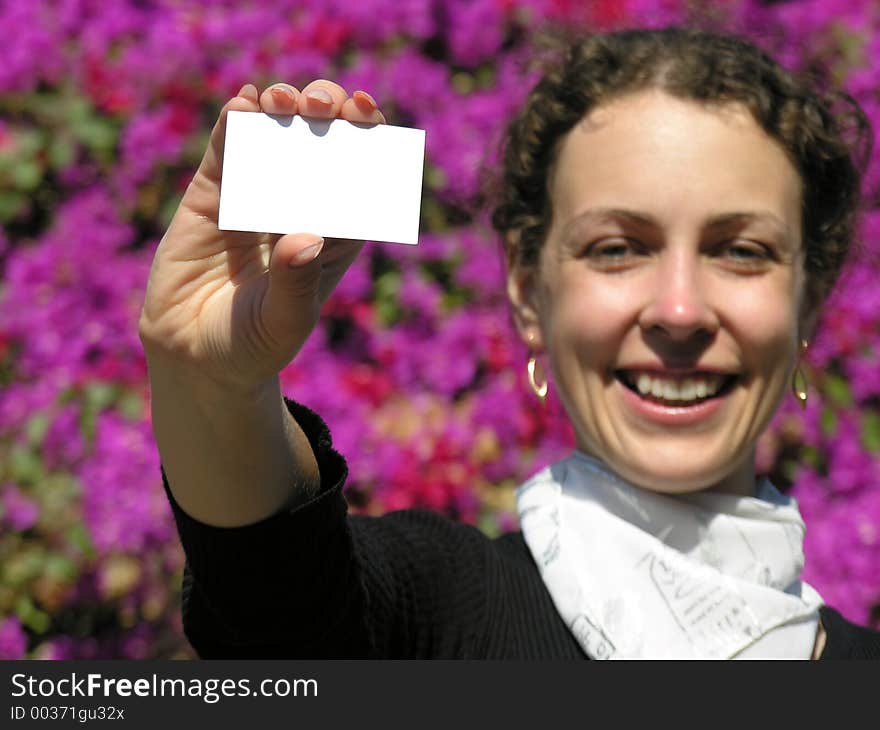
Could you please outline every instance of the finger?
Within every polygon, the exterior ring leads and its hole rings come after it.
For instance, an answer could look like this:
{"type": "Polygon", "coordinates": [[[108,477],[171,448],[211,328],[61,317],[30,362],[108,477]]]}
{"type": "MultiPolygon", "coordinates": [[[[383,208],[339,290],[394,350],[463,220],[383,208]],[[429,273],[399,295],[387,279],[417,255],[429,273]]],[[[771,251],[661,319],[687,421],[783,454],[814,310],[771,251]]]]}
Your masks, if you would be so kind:
{"type": "Polygon", "coordinates": [[[386,120],[373,97],[363,91],[358,90],[353,93],[351,98],[347,99],[342,106],[341,117],[351,122],[376,124],[377,123],[385,124],[386,120]]]}
{"type": "Polygon", "coordinates": [[[260,104],[262,111],[269,114],[286,115],[293,115],[297,113],[300,92],[294,87],[285,83],[277,83],[267,88],[260,96],[260,104]]]}
{"type": "Polygon", "coordinates": [[[251,84],[245,84],[237,95],[226,103],[220,113],[212,131],[209,143],[197,172],[201,176],[214,185],[219,185],[221,175],[226,126],[227,113],[234,110],[241,111],[256,112],[260,111],[256,87],[251,84]]]}
{"type": "Polygon", "coordinates": [[[348,96],[345,90],[334,82],[322,79],[314,81],[304,87],[298,105],[299,113],[304,116],[323,118],[335,118],[339,116],[343,105],[348,96]]]}
{"type": "Polygon", "coordinates": [[[306,233],[282,235],[275,244],[269,261],[269,283],[261,314],[268,333],[273,340],[286,345],[302,339],[317,318],[320,306],[318,295],[320,284],[322,265],[318,257],[325,242],[320,236],[306,233]]]}
{"type": "Polygon", "coordinates": [[[323,303],[333,291],[340,280],[361,251],[364,245],[364,240],[336,239],[328,238],[321,252],[320,259],[322,271],[319,294],[319,300],[323,303]]]}

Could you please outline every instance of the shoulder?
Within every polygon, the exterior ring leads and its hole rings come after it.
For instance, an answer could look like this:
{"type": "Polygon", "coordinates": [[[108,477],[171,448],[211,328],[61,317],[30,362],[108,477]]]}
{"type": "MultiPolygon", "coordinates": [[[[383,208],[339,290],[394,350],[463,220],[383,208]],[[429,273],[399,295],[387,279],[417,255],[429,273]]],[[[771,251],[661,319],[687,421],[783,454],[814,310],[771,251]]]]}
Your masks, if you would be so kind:
{"type": "Polygon", "coordinates": [[[390,577],[392,572],[408,583],[414,582],[429,586],[435,594],[446,592],[455,595],[461,592],[473,593],[478,589],[487,595],[503,592],[513,583],[540,582],[540,576],[520,532],[508,533],[492,538],[476,527],[427,510],[411,509],[387,513],[378,517],[355,515],[348,517],[355,555],[366,572],[384,573],[390,577]]]}
{"type": "Polygon", "coordinates": [[[381,541],[392,549],[453,555],[457,553],[482,553],[489,559],[500,561],[516,566],[536,568],[520,531],[510,532],[492,538],[473,525],[461,522],[434,512],[422,509],[407,509],[387,513],[379,517],[359,515],[350,515],[349,522],[355,541],[365,544],[381,541]]]}
{"type": "Polygon", "coordinates": [[[853,659],[880,660],[880,632],[853,623],[846,619],[836,609],[824,605],[820,610],[820,615],[826,634],[826,643],[820,659],[853,659]]]}
{"type": "Polygon", "coordinates": [[[519,569],[533,570],[537,573],[537,567],[521,531],[505,533],[493,541],[495,549],[501,559],[514,568],[519,569]]]}
{"type": "Polygon", "coordinates": [[[409,509],[390,512],[378,517],[350,514],[349,524],[356,551],[363,557],[374,557],[423,571],[442,570],[459,574],[477,574],[485,572],[489,563],[496,559],[496,542],[475,526],[424,509],[409,509]]]}
{"type": "Polygon", "coordinates": [[[370,539],[373,534],[380,533],[385,537],[389,537],[402,544],[426,543],[436,545],[439,549],[463,545],[488,543],[489,538],[476,527],[425,509],[406,509],[389,512],[379,516],[353,514],[348,517],[352,530],[360,539],[370,539]]]}

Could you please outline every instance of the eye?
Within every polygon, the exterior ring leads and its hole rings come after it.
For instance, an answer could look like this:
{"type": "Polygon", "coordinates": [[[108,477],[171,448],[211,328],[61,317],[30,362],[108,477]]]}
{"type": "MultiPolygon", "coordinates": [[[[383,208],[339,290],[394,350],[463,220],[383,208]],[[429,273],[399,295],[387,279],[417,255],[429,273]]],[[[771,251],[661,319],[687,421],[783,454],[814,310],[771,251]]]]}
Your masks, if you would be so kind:
{"type": "Polygon", "coordinates": [[[612,267],[624,265],[644,252],[644,247],[636,240],[619,236],[605,238],[595,241],[587,247],[585,255],[594,264],[606,267],[612,267]]]}
{"type": "Polygon", "coordinates": [[[724,259],[737,267],[751,269],[764,268],[773,258],[772,252],[768,246],[757,241],[746,239],[732,239],[723,243],[720,248],[720,253],[724,259]]]}

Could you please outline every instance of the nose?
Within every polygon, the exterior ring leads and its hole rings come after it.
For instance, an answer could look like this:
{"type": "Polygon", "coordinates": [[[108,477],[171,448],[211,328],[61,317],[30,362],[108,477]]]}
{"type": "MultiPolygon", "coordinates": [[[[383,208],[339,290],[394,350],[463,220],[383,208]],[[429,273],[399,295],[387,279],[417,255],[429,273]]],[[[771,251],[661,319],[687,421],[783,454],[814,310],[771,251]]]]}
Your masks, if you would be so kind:
{"type": "Polygon", "coordinates": [[[700,254],[682,248],[677,250],[667,249],[661,256],[661,263],[655,270],[655,277],[647,293],[647,299],[639,317],[639,323],[643,331],[654,334],[661,333],[670,340],[680,342],[711,337],[718,329],[720,324],[717,313],[709,298],[708,286],[701,274],[700,254]]]}

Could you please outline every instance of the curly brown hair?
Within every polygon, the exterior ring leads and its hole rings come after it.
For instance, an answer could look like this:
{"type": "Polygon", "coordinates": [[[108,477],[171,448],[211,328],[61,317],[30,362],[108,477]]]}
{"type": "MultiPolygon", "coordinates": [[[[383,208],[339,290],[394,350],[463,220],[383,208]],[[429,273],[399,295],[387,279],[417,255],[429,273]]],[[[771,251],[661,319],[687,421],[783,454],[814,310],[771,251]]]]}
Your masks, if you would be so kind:
{"type": "Polygon", "coordinates": [[[841,91],[820,91],[815,84],[786,70],[762,50],[740,38],[697,29],[672,27],[663,29],[629,30],[584,36],[556,43],[557,49],[544,64],[544,74],[508,127],[503,150],[501,176],[491,223],[503,238],[508,264],[535,265],[553,216],[547,183],[562,137],[593,109],[620,96],[651,88],[660,89],[676,97],[706,103],[739,103],[747,106],[757,123],[785,149],[803,182],[802,215],[808,307],[815,308],[827,297],[839,275],[853,241],[859,205],[861,179],[874,142],[869,121],[855,100],[841,91]]]}

